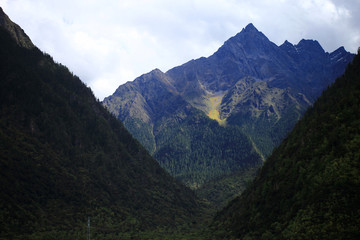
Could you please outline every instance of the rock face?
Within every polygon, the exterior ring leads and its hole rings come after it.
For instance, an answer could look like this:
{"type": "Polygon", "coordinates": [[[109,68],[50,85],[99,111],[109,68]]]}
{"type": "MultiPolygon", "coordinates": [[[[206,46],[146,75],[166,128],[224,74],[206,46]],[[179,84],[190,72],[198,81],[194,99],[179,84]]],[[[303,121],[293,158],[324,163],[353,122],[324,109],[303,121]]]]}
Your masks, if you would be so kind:
{"type": "Polygon", "coordinates": [[[0,8],[0,26],[6,29],[11,35],[17,43],[20,46],[31,49],[35,47],[31,40],[30,39],[26,34],[22,28],[15,23],[11,21],[9,17],[5,14],[1,7],[0,8]]]}
{"type": "MultiPolygon", "coordinates": [[[[180,177],[186,171],[190,172],[194,170],[187,166],[182,173],[174,172],[171,168],[167,168],[166,161],[158,152],[165,152],[162,145],[163,140],[161,136],[169,126],[173,128],[195,113],[202,114],[218,121],[224,132],[227,128],[235,127],[233,131],[240,135],[245,135],[244,142],[250,146],[247,152],[255,152],[264,159],[284,137],[299,119],[306,109],[310,106],[326,87],[330,85],[344,70],[346,66],[354,56],[341,47],[332,53],[325,52],[318,42],[313,40],[301,40],[298,44],[294,45],[286,41],[280,46],[275,45],[262,33],[255,28],[253,24],[250,24],[239,33],[225,42],[212,56],[189,61],[164,73],[159,70],[155,70],[119,87],[114,94],[104,99],[103,104],[114,114],[125,123],[125,125],[132,133],[157,159],[172,175],[180,177]]],[[[174,161],[180,166],[192,150],[184,148],[174,161]]],[[[201,157],[194,156],[190,161],[195,162],[204,161],[201,157]]],[[[253,157],[253,166],[259,163],[258,158],[253,157]]],[[[221,153],[213,157],[224,161],[221,153]]],[[[213,141],[203,136],[198,141],[213,141]]],[[[239,166],[229,166],[230,173],[239,166]]],[[[165,150],[170,153],[174,150],[170,147],[165,150]]],[[[228,151],[225,146],[222,152],[228,151]]],[[[202,126],[198,126],[199,132],[202,126]]],[[[176,139],[176,135],[171,136],[176,139]]],[[[211,161],[206,163],[211,165],[211,161]]],[[[248,164],[239,164],[243,166],[248,164]]]]}

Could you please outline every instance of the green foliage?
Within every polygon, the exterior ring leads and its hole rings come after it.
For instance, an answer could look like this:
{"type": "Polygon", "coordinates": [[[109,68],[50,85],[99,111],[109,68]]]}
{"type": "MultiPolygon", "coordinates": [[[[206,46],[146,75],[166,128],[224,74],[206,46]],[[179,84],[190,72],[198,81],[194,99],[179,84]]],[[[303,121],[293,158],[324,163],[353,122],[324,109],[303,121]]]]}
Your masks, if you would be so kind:
{"type": "Polygon", "coordinates": [[[118,120],[105,109],[94,97],[91,90],[86,86],[64,66],[54,63],[51,57],[41,52],[36,48],[28,49],[19,47],[4,29],[0,28],[0,226],[0,239],[67,239],[74,238],[85,239],[87,217],[91,216],[94,239],[112,239],[116,236],[132,236],[139,232],[153,232],[159,228],[170,231],[181,226],[189,227],[193,219],[197,219],[199,203],[193,192],[173,180],[131,135],[118,120]]]}
{"type": "Polygon", "coordinates": [[[209,180],[220,176],[229,174],[240,169],[251,167],[259,166],[262,162],[259,156],[252,148],[250,141],[241,131],[238,127],[221,127],[215,120],[211,120],[207,117],[201,111],[195,110],[193,114],[189,114],[182,122],[173,124],[174,123],[164,124],[161,131],[157,135],[157,142],[158,148],[154,156],[164,168],[170,172],[170,174],[183,182],[187,185],[196,188],[209,180]]]}
{"type": "Polygon", "coordinates": [[[264,165],[255,181],[243,194],[228,205],[222,212],[218,214],[212,226],[212,232],[217,234],[215,238],[238,239],[358,239],[360,235],[360,197],[359,193],[360,185],[360,74],[360,56],[357,55],[347,69],[344,75],[338,79],[331,87],[326,90],[313,106],[308,110],[303,118],[286,139],[273,153],[264,165]]]}
{"type": "Polygon", "coordinates": [[[241,113],[231,115],[228,120],[229,124],[241,127],[241,128],[246,135],[250,137],[259,151],[260,154],[265,158],[269,156],[272,152],[276,146],[278,146],[294,126],[300,118],[305,111],[305,106],[295,105],[287,106],[287,109],[282,112],[282,116],[278,119],[277,117],[272,117],[266,116],[266,112],[262,114],[258,117],[251,117],[247,114],[241,113]]]}
{"type": "Polygon", "coordinates": [[[150,154],[154,154],[156,147],[155,138],[152,132],[152,129],[149,124],[147,124],[143,122],[139,119],[133,118],[129,118],[131,119],[127,119],[123,122],[126,127],[139,142],[147,149],[150,154]]]}
{"type": "Polygon", "coordinates": [[[246,169],[242,169],[235,171],[230,174],[221,176],[213,179],[203,184],[200,188],[195,191],[198,196],[203,199],[206,199],[209,205],[209,209],[212,214],[214,214],[222,209],[232,200],[236,197],[240,195],[252,181],[255,177],[257,172],[261,165],[253,167],[246,169]]]}

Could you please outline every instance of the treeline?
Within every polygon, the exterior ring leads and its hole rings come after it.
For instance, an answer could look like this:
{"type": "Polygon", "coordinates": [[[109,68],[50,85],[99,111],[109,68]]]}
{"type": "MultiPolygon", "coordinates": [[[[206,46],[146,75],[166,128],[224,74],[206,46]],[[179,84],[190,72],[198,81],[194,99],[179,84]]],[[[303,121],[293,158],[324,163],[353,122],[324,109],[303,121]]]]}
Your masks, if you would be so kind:
{"type": "Polygon", "coordinates": [[[162,128],[162,131],[158,133],[156,139],[159,150],[155,152],[154,156],[160,163],[172,175],[186,184],[195,188],[212,179],[222,175],[226,175],[238,170],[261,165],[262,161],[259,155],[255,150],[249,151],[249,149],[253,149],[250,140],[242,133],[240,128],[230,126],[225,128],[220,126],[215,120],[211,120],[201,112],[199,110],[196,114],[188,115],[186,119],[179,124],[170,124],[162,128]]]}

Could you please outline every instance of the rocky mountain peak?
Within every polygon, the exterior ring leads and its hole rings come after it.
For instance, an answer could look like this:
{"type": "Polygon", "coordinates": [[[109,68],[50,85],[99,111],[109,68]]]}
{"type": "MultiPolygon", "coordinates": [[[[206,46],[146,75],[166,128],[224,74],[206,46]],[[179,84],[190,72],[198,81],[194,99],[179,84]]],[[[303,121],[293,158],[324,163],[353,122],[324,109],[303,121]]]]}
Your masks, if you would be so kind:
{"type": "Polygon", "coordinates": [[[156,68],[152,70],[149,74],[157,75],[164,74],[160,69],[156,68]]]}
{"type": "Polygon", "coordinates": [[[252,31],[259,32],[255,26],[251,23],[249,23],[244,29],[243,27],[243,31],[250,32],[254,32],[252,31]]]}
{"type": "Polygon", "coordinates": [[[235,56],[235,58],[241,58],[245,57],[256,58],[260,56],[265,56],[265,53],[277,47],[277,46],[268,39],[262,32],[258,31],[254,25],[250,23],[237,34],[233,37],[226,41],[223,46],[219,48],[218,52],[214,54],[221,58],[225,56],[235,56]]]}
{"type": "Polygon", "coordinates": [[[251,23],[250,23],[244,28],[243,28],[241,32],[236,35],[235,36],[235,37],[229,39],[229,40],[246,41],[246,42],[249,41],[265,41],[265,42],[269,41],[268,39],[262,32],[258,31],[256,27],[251,23]]]}
{"type": "Polygon", "coordinates": [[[344,47],[342,46],[340,47],[331,53],[330,54],[330,59],[333,60],[338,60],[347,53],[344,47]]]}
{"type": "Polygon", "coordinates": [[[295,48],[294,47],[294,45],[287,40],[286,39],[282,45],[280,45],[280,48],[289,49],[295,48]]]}
{"type": "Polygon", "coordinates": [[[285,40],[285,41],[281,46],[280,44],[279,48],[290,54],[292,54],[296,53],[296,49],[294,45],[287,40],[285,40]]]}
{"type": "Polygon", "coordinates": [[[301,52],[301,51],[305,51],[310,52],[317,54],[325,54],[325,52],[323,48],[321,46],[318,41],[314,40],[307,40],[303,39],[295,46],[297,50],[301,52]]]}
{"type": "Polygon", "coordinates": [[[328,55],[319,43],[318,41],[309,39],[302,39],[298,44],[294,45],[286,40],[283,44],[279,46],[279,48],[286,52],[296,61],[301,62],[305,63],[304,64],[312,62],[316,59],[317,62],[321,61],[325,61],[328,57],[328,55]]]}
{"type": "Polygon", "coordinates": [[[153,70],[146,74],[144,74],[139,77],[134,81],[139,87],[145,91],[146,91],[148,87],[157,85],[158,87],[163,86],[163,87],[166,86],[166,88],[173,88],[170,83],[169,81],[169,77],[163,72],[159,69],[157,68],[153,70]]]}

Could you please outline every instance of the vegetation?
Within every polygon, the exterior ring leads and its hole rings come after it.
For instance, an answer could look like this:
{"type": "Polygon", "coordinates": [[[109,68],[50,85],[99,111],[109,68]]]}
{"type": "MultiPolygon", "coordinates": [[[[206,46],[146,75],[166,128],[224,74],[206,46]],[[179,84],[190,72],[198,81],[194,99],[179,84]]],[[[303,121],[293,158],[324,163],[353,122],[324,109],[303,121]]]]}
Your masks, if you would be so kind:
{"type": "MultiPolygon", "coordinates": [[[[360,59],[358,55],[347,69],[346,74],[332,85],[305,115],[285,141],[270,156],[254,182],[250,183],[262,161],[258,153],[269,151],[261,141],[281,141],[266,129],[271,128],[283,134],[287,131],[280,121],[296,121],[300,109],[292,105],[292,114],[285,114],[280,120],[260,114],[259,121],[245,120],[240,114],[231,116],[226,120],[243,124],[241,128],[235,124],[228,124],[226,128],[218,124],[219,117],[217,98],[210,99],[213,120],[209,119],[205,113],[195,108],[168,89],[169,79],[160,79],[161,85],[154,81],[145,82],[162,88],[152,87],[146,98],[161,91],[156,100],[148,106],[158,121],[154,126],[148,126],[142,121],[135,118],[129,126],[144,129],[136,136],[144,139],[162,165],[180,180],[195,188],[198,196],[207,200],[203,203],[195,193],[170,177],[113,115],[106,110],[85,85],[64,66],[54,63],[52,58],[33,47],[25,48],[21,43],[31,41],[24,36],[14,39],[11,22],[4,17],[11,31],[0,29],[0,239],[86,239],[87,221],[91,217],[91,239],[356,239],[360,237],[360,210],[359,206],[360,172],[360,59]],[[215,212],[240,193],[247,186],[247,190],[218,213],[207,232],[202,229],[215,212]],[[179,101],[168,101],[170,96],[179,101]],[[251,130],[252,138],[245,137],[251,130]],[[255,150],[254,141],[260,150],[255,150]],[[158,142],[162,147],[156,149],[158,142]],[[158,103],[167,103],[166,107],[158,103]]],[[[262,113],[275,112],[271,106],[262,113]]],[[[138,101],[144,103],[144,99],[138,96],[138,101]]],[[[18,28],[15,33],[24,34],[18,28]]],[[[194,87],[184,84],[192,91],[194,87]]],[[[161,75],[158,70],[154,74],[161,75]]]]}
{"type": "Polygon", "coordinates": [[[235,171],[230,174],[221,176],[213,179],[205,183],[199,188],[195,190],[196,194],[201,198],[206,200],[208,205],[209,213],[212,217],[217,212],[221,210],[231,201],[238,196],[251,184],[257,173],[260,165],[255,167],[251,167],[247,169],[242,169],[235,171]]]}
{"type": "Polygon", "coordinates": [[[171,178],[133,137],[115,117],[109,113],[94,97],[92,91],[62,65],[54,63],[51,57],[41,52],[36,48],[27,49],[19,46],[7,31],[0,27],[0,214],[0,239],[86,239],[87,217],[91,217],[91,239],[112,239],[120,237],[126,239],[155,239],[163,233],[172,235],[177,232],[184,231],[196,223],[201,205],[193,192],[171,178]]]}
{"type": "Polygon", "coordinates": [[[209,104],[208,104],[210,109],[207,115],[210,119],[214,119],[215,120],[222,126],[226,126],[226,119],[221,119],[220,116],[219,109],[218,109],[221,103],[222,97],[223,96],[217,96],[213,97],[210,97],[209,100],[209,104]]]}
{"type": "Polygon", "coordinates": [[[287,106],[287,110],[283,112],[281,117],[271,116],[267,116],[265,111],[258,117],[249,117],[248,115],[240,113],[238,114],[233,114],[228,120],[229,125],[239,126],[247,136],[251,136],[251,140],[254,142],[254,146],[258,151],[260,155],[266,158],[270,155],[275,147],[278,146],[281,142],[291,130],[300,118],[305,111],[305,108],[295,104],[290,104],[292,105],[287,106]]]}
{"type": "Polygon", "coordinates": [[[329,87],[309,110],[282,144],[276,149],[266,162],[253,183],[242,195],[233,201],[221,212],[216,217],[211,228],[215,239],[358,239],[360,235],[360,160],[360,51],[352,63],[348,66],[345,74],[329,87]]]}
{"type": "Polygon", "coordinates": [[[259,166],[263,163],[260,157],[254,150],[250,151],[251,147],[251,143],[247,137],[241,132],[240,128],[230,126],[225,128],[219,125],[217,121],[209,119],[203,112],[197,110],[181,122],[164,126],[157,136],[157,144],[162,147],[153,155],[169,173],[192,188],[198,188],[204,183],[212,179],[223,175],[227,175],[240,169],[259,166]]]}

